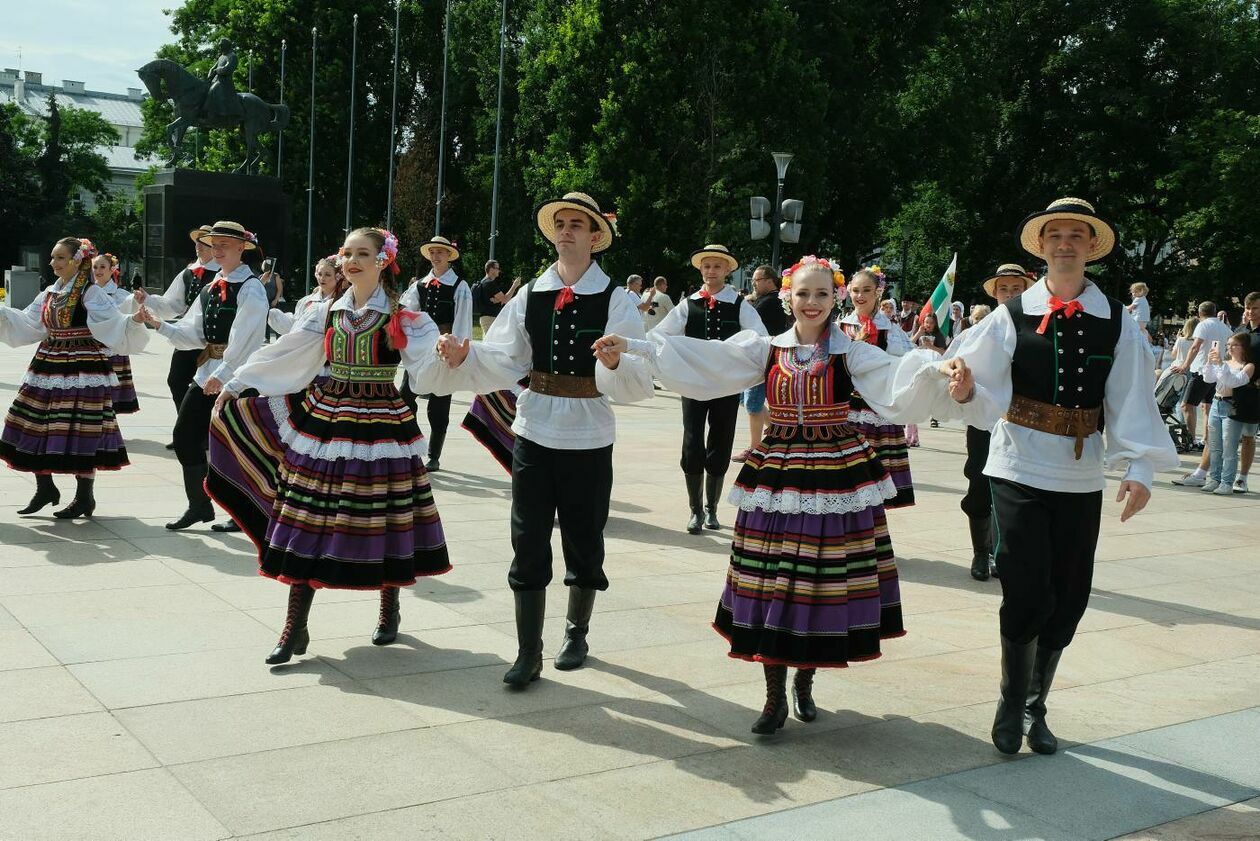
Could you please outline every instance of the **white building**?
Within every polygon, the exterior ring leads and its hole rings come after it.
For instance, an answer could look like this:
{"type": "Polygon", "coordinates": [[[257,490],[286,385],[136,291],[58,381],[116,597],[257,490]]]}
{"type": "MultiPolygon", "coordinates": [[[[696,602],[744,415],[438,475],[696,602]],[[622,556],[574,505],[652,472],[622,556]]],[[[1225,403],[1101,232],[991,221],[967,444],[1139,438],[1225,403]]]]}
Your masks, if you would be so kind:
{"type": "MultiPolygon", "coordinates": [[[[44,84],[42,73],[5,68],[0,74],[0,104],[12,102],[24,113],[32,117],[46,118],[48,113],[48,96],[53,93],[59,106],[94,111],[102,116],[120,136],[117,145],[101,146],[96,150],[106,158],[110,172],[107,188],[110,192],[129,194],[133,191],[135,177],[148,168],[149,164],[137,157],[134,148],[142,133],[141,102],[147,96],[141,88],[130,88],[123,94],[87,90],[82,81],[63,80],[61,85],[44,84]]],[[[92,195],[85,193],[79,196],[86,210],[95,204],[92,195]]]]}

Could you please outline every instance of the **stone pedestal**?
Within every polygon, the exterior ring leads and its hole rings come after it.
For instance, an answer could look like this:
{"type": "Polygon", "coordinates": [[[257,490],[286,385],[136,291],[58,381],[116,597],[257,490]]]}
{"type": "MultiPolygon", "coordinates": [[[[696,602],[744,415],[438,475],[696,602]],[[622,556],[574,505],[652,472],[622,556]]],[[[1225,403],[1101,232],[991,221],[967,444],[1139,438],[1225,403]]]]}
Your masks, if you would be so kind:
{"type": "Polygon", "coordinates": [[[278,179],[261,176],[174,169],[157,171],[154,185],[144,187],[144,282],[149,289],[165,289],[171,281],[197,255],[188,234],[194,228],[220,220],[236,221],[257,235],[262,253],[277,260],[277,269],[286,279],[293,272],[289,241],[290,199],[282,190],[278,179]]]}

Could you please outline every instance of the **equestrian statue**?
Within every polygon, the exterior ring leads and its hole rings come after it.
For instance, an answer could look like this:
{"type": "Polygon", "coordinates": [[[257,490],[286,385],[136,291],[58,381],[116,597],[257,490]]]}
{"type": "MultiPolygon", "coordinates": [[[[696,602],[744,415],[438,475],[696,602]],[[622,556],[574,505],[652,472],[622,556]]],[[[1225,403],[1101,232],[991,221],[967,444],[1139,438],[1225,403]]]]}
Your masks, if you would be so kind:
{"type": "Polygon", "coordinates": [[[233,172],[249,172],[259,162],[261,155],[258,137],[263,131],[280,131],[288,124],[289,110],[285,104],[269,104],[252,93],[237,93],[232,78],[237,65],[237,57],[231,41],[224,39],[218,43],[219,57],[205,80],[199,79],[175,62],[167,59],[157,59],[146,64],[136,72],[154,100],[171,100],[177,116],[166,128],[166,138],[173,154],[167,165],[174,168],[184,156],[180,148],[183,137],[188,128],[195,126],[204,129],[230,129],[239,127],[247,149],[246,158],[233,172]]]}

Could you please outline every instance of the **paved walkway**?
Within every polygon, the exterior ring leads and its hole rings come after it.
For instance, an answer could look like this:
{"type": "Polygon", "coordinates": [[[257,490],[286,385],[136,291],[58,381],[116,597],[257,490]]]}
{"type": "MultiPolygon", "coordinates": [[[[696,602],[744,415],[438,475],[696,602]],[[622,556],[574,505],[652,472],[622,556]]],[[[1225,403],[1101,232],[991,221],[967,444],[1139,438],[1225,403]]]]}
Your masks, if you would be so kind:
{"type": "MultiPolygon", "coordinates": [[[[1257,496],[1214,497],[1159,481],[1151,509],[1123,526],[1108,500],[1091,611],[1059,671],[1050,718],[1067,751],[1057,757],[1000,758],[986,738],[998,682],[997,586],[967,577],[967,533],[959,510],[962,434],[956,427],[923,431],[924,445],[912,457],[920,505],[890,515],[910,635],[888,643],[884,660],[819,675],[820,720],[808,726],[792,720],[776,739],[760,743],[748,731],[764,696],[759,668],[725,658],[723,642],[708,628],[722,580],[730,531],[694,537],[683,534],[684,494],[676,470],[680,412],[674,395],[619,410],[615,500],[607,535],[612,589],[598,599],[589,668],[561,675],[550,668],[526,694],[506,693],[499,680],[515,649],[507,566],[508,477],[461,431],[454,429],[434,487],[456,568],[405,593],[400,644],[381,650],[368,643],[377,612],[374,593],[320,592],[312,611],[310,655],[283,668],[263,665],[283,621],[285,589],[256,575],[252,547],[240,535],[165,531],[161,525],[184,509],[177,463],[164,448],[174,415],[164,384],[168,349],[159,341],[134,361],[144,411],[122,420],[134,466],[98,480],[96,520],[70,523],[15,514],[33,491],[31,477],[0,469],[0,839],[114,839],[647,838],[699,830],[723,837],[1053,838],[1104,838],[1207,812],[1136,837],[1181,838],[1258,834],[1254,767],[1260,686],[1260,552],[1256,548],[1257,496]]],[[[31,352],[0,352],[0,407],[7,407],[31,352]]],[[[549,603],[548,656],[560,640],[565,594],[555,586],[549,603]]]]}

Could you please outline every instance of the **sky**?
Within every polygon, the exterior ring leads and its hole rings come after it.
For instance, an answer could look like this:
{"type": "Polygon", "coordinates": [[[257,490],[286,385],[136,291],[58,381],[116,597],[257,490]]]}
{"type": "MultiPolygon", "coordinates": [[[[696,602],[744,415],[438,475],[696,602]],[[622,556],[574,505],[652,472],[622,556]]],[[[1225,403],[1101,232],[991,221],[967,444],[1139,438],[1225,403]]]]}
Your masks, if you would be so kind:
{"type": "Polygon", "coordinates": [[[142,87],[134,70],[153,58],[158,46],[173,41],[163,9],[180,6],[180,0],[4,0],[0,14],[0,67],[41,72],[45,83],[61,84],[66,78],[84,82],[88,90],[123,93],[129,88],[142,87]]]}

